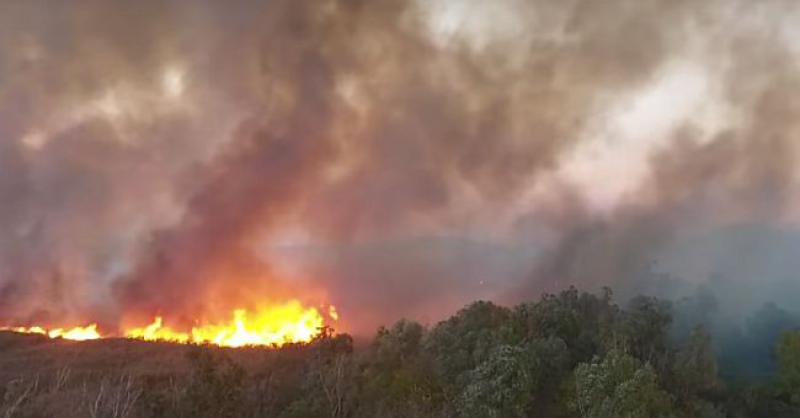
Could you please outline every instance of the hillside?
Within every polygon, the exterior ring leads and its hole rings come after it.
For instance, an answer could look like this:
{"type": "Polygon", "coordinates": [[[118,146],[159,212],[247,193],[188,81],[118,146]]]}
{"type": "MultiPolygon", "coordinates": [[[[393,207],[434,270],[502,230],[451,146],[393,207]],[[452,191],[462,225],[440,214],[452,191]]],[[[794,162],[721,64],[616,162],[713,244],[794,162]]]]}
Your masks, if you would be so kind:
{"type": "Polygon", "coordinates": [[[621,307],[614,302],[609,291],[597,296],[571,289],[510,308],[476,301],[430,329],[406,319],[379,330],[370,344],[355,349],[351,336],[324,331],[310,343],[272,347],[225,348],[112,339],[79,342],[6,332],[0,333],[0,381],[5,417],[495,417],[797,417],[800,412],[800,334],[797,319],[773,306],[756,314],[760,335],[721,338],[687,316],[688,302],[674,303],[649,297],[638,297],[621,307]],[[748,364],[749,370],[763,378],[750,381],[746,374],[726,380],[717,359],[748,364]]]}

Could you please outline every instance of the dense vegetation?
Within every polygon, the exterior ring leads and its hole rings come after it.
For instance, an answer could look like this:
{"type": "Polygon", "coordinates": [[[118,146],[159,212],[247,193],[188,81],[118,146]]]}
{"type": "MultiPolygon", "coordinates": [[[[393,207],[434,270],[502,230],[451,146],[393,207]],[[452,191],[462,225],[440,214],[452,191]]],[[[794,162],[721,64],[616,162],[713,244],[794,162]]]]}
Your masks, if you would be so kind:
{"type": "MultiPolygon", "coordinates": [[[[429,329],[415,322],[402,320],[387,328],[380,328],[368,347],[355,349],[351,336],[324,331],[312,344],[289,346],[272,350],[254,349],[234,350],[209,347],[181,347],[180,361],[184,367],[157,367],[136,371],[110,367],[102,373],[74,371],[49,363],[51,372],[27,368],[0,388],[4,416],[179,417],[577,417],[585,418],[694,417],[800,417],[800,319],[769,304],[748,321],[748,329],[710,334],[690,307],[705,306],[708,301],[688,300],[671,303],[651,297],[637,297],[621,308],[613,302],[610,290],[595,296],[572,288],[556,295],[544,295],[540,300],[508,308],[478,301],[429,329]]],[[[0,343],[0,357],[10,351],[0,343]]]]}

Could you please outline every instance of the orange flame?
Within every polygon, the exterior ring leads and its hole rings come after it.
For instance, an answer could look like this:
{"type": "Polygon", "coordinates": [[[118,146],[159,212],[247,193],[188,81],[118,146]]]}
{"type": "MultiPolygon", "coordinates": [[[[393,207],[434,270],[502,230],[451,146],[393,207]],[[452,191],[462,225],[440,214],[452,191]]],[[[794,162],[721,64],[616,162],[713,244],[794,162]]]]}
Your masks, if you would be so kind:
{"type": "MultiPolygon", "coordinates": [[[[229,347],[238,347],[252,345],[262,345],[277,346],[289,343],[309,342],[320,333],[326,321],[316,308],[306,308],[298,301],[294,300],[282,305],[274,305],[263,307],[251,313],[244,309],[233,310],[230,320],[218,322],[202,322],[188,330],[181,330],[165,325],[163,317],[159,316],[155,317],[153,322],[143,327],[126,328],[121,335],[126,338],[150,341],[163,341],[180,343],[211,344],[229,347]]],[[[98,332],[96,323],[83,327],[49,329],[41,326],[21,327],[0,327],[0,331],[10,331],[24,333],[45,335],[51,338],[61,338],[81,341],[109,337],[98,332]]],[[[338,314],[334,306],[328,306],[327,317],[334,321],[338,320],[338,314]]]]}
{"type": "Polygon", "coordinates": [[[309,342],[316,336],[324,325],[324,320],[316,308],[304,308],[298,301],[292,301],[284,305],[272,306],[260,309],[251,315],[245,309],[235,309],[230,320],[220,323],[205,323],[194,327],[188,332],[176,330],[164,325],[162,317],[156,317],[152,323],[144,327],[125,330],[125,337],[150,341],[167,341],[183,343],[209,343],[221,346],[234,347],[249,345],[279,345],[290,343],[309,342]]]}
{"type": "Polygon", "coordinates": [[[0,331],[11,331],[21,333],[38,334],[45,335],[51,338],[60,338],[79,341],[90,340],[102,338],[97,329],[97,324],[91,324],[84,327],[60,328],[47,329],[41,326],[23,327],[0,327],[0,331]]]}

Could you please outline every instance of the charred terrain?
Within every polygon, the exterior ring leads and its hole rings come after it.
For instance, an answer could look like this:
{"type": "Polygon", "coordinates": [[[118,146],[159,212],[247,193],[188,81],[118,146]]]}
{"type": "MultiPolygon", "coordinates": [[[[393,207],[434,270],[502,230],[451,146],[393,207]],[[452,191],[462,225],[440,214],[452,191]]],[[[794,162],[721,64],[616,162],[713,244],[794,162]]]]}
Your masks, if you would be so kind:
{"type": "Polygon", "coordinates": [[[608,289],[598,296],[570,289],[554,295],[544,295],[540,300],[507,308],[484,302],[474,302],[431,328],[406,319],[379,330],[372,340],[356,345],[350,336],[323,329],[311,342],[273,347],[242,347],[236,348],[116,339],[105,339],[81,342],[8,332],[0,333],[0,380],[3,401],[1,411],[8,417],[582,417],[732,417],[792,418],[800,415],[800,317],[768,304],[741,329],[709,330],[709,316],[698,317],[693,309],[714,299],[704,294],[675,303],[644,296],[634,298],[622,308],[615,304],[608,289]]]}

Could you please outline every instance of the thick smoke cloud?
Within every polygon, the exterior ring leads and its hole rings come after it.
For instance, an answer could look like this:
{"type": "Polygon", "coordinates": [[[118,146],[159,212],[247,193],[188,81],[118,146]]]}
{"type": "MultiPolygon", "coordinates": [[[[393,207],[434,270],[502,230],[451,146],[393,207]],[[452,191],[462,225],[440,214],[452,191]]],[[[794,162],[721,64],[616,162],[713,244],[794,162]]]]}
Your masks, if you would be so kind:
{"type": "Polygon", "coordinates": [[[344,315],[343,328],[368,333],[377,324],[405,315],[430,321],[476,297],[512,302],[573,283],[586,287],[613,285],[624,292],[676,293],[712,279],[748,291],[727,291],[726,301],[758,303],[774,296],[767,283],[794,284],[792,250],[797,247],[796,224],[798,73],[792,18],[800,16],[792,2],[638,0],[539,2],[541,1],[283,1],[253,2],[78,2],[54,6],[21,1],[0,5],[0,317],[11,322],[96,319],[111,327],[132,315],[165,314],[188,320],[241,305],[294,298],[335,303],[344,315]]]}
{"type": "Polygon", "coordinates": [[[693,291],[694,285],[710,280],[718,292],[724,295],[728,307],[746,312],[746,306],[779,299],[795,309],[797,303],[779,295],[797,287],[795,263],[789,254],[797,250],[797,184],[798,127],[792,116],[798,110],[797,93],[796,55],[791,54],[773,33],[748,32],[746,37],[724,37],[713,59],[727,58],[723,70],[718,73],[722,99],[735,109],[733,121],[717,132],[708,133],[689,122],[677,126],[666,144],[652,153],[648,161],[649,171],[639,186],[625,195],[614,210],[599,217],[584,207],[585,202],[572,200],[568,204],[579,206],[567,212],[577,214],[556,227],[561,235],[535,270],[534,283],[541,287],[544,283],[588,285],[611,282],[631,293],[650,292],[676,297],[693,291]],[[676,282],[689,281],[677,287],[676,282]]]}

